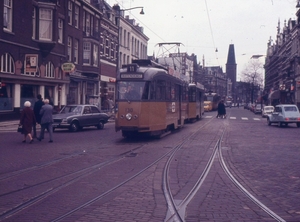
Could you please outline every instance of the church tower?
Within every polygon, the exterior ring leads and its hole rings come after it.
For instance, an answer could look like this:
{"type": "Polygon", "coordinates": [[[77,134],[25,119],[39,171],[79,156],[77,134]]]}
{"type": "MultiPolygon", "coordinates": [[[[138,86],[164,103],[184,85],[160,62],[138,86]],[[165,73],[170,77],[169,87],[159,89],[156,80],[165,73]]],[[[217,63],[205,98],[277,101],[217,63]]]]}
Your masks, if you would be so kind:
{"type": "Polygon", "coordinates": [[[236,99],[236,95],[235,90],[236,84],[237,70],[237,66],[235,58],[234,44],[230,44],[229,46],[228,57],[227,56],[226,70],[227,78],[229,78],[230,79],[232,83],[232,87],[230,91],[234,99],[236,99]]]}

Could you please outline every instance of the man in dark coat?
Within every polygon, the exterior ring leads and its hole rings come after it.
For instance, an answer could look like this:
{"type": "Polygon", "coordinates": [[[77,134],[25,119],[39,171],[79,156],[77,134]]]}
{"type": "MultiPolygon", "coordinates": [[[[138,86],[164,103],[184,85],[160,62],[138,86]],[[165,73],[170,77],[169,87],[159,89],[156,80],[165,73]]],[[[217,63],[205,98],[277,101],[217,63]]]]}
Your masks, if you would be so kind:
{"type": "Polygon", "coordinates": [[[226,109],[224,103],[224,102],[225,101],[221,100],[218,105],[218,111],[217,118],[220,117],[221,117],[225,118],[226,116],[226,109]]]}
{"type": "MultiPolygon", "coordinates": [[[[43,99],[42,101],[42,97],[39,93],[37,96],[37,99],[39,99],[35,102],[34,107],[34,113],[36,120],[37,124],[39,124],[40,124],[41,120],[40,111],[42,107],[44,104],[43,99]]],[[[33,126],[33,138],[36,138],[36,124],[34,125],[33,126]]]]}
{"type": "Polygon", "coordinates": [[[43,138],[44,140],[44,132],[46,127],[49,133],[50,138],[49,142],[52,143],[53,141],[53,126],[52,128],[53,118],[52,114],[53,110],[53,106],[50,105],[48,99],[45,99],[44,102],[45,103],[42,107],[40,111],[41,119],[41,129],[40,136],[37,138],[40,142],[43,138]]]}

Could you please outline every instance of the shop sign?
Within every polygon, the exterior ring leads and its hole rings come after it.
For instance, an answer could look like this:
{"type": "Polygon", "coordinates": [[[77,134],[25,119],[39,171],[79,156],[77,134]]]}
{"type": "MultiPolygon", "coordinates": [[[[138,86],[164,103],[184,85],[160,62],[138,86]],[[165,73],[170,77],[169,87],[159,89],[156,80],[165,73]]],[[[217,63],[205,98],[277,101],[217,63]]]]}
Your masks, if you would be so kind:
{"type": "Polygon", "coordinates": [[[25,57],[25,73],[30,73],[35,72],[33,73],[37,72],[38,55],[34,54],[26,54],[25,57]]]}
{"type": "Polygon", "coordinates": [[[69,73],[74,71],[76,67],[75,66],[73,63],[63,63],[61,66],[62,71],[64,72],[68,72],[69,73]]]}

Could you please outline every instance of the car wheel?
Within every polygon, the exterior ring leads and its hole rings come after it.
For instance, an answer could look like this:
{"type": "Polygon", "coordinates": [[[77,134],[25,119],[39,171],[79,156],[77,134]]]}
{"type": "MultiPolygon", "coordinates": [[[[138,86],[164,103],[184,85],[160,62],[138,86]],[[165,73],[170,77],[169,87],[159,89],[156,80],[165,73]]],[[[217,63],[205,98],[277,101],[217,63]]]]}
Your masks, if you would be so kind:
{"type": "Polygon", "coordinates": [[[78,122],[72,122],[70,126],[70,131],[73,132],[77,132],[79,130],[79,126],[78,122]]]}
{"type": "Polygon", "coordinates": [[[101,120],[97,126],[97,129],[103,129],[104,128],[104,124],[101,120]]]}
{"type": "Polygon", "coordinates": [[[267,118],[267,124],[270,126],[272,124],[269,118],[267,118]]]}
{"type": "Polygon", "coordinates": [[[296,123],[298,128],[300,128],[300,123],[296,123]]]}

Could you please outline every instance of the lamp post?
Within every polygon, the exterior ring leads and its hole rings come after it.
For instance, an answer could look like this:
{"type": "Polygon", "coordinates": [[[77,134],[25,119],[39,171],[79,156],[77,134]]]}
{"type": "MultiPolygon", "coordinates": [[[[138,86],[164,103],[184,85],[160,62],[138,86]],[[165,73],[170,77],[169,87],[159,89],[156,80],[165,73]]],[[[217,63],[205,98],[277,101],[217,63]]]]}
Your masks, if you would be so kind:
{"type": "Polygon", "coordinates": [[[117,49],[116,67],[116,75],[118,75],[120,66],[120,20],[121,22],[120,18],[124,15],[121,15],[121,12],[128,11],[135,9],[141,9],[140,14],[143,15],[145,14],[143,8],[144,7],[138,6],[139,7],[134,7],[126,9],[121,9],[119,5],[117,4],[116,3],[113,7],[113,8],[116,12],[116,24],[118,28],[118,32],[117,49]]]}

